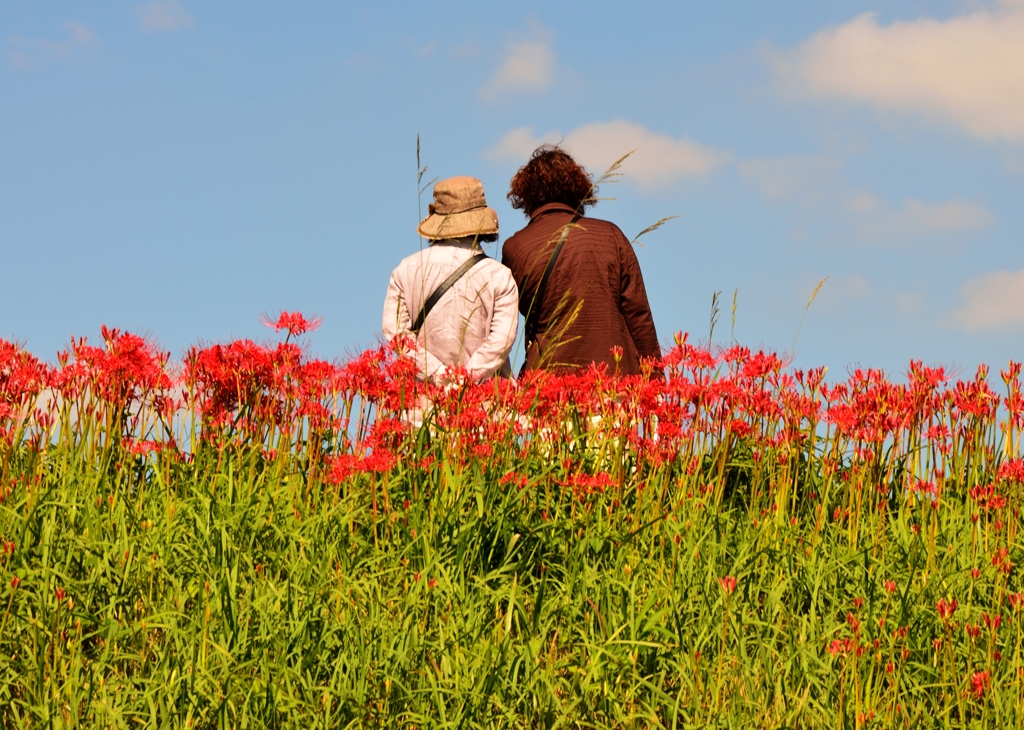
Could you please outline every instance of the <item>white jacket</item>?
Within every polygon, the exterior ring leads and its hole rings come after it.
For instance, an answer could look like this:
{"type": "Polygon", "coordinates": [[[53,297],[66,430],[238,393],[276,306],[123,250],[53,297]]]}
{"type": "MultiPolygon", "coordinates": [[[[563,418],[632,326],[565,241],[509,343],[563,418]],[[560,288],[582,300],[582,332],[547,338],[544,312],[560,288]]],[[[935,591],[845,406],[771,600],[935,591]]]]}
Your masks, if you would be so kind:
{"type": "MultiPolygon", "coordinates": [[[[516,338],[518,322],[518,290],[510,270],[494,259],[488,258],[470,268],[439,300],[426,318],[416,338],[421,371],[427,377],[434,379],[449,366],[464,366],[475,380],[482,380],[497,373],[507,377],[511,375],[509,354],[516,338]]],[[[383,335],[389,341],[401,334],[411,335],[410,328],[425,300],[465,261],[480,250],[470,243],[458,241],[440,241],[404,259],[392,272],[383,310],[383,335]]]]}

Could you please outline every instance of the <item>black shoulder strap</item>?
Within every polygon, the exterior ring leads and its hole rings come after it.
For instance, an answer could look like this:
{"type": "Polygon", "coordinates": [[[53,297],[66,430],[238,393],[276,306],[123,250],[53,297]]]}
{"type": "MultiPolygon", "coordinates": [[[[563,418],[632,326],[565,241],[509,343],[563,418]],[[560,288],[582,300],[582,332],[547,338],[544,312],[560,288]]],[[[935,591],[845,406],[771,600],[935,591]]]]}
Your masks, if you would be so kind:
{"type": "Polygon", "coordinates": [[[445,280],[430,296],[425,302],[410,330],[413,334],[418,334],[428,314],[444,294],[464,275],[475,265],[487,258],[485,252],[480,252],[468,259],[445,280]]]}
{"type": "Polygon", "coordinates": [[[564,227],[546,266],[530,307],[530,315],[526,324],[526,330],[527,346],[536,338],[539,325],[540,311],[549,279],[559,255],[571,229],[574,227],[580,216],[578,214],[573,216],[569,223],[564,227]]]}

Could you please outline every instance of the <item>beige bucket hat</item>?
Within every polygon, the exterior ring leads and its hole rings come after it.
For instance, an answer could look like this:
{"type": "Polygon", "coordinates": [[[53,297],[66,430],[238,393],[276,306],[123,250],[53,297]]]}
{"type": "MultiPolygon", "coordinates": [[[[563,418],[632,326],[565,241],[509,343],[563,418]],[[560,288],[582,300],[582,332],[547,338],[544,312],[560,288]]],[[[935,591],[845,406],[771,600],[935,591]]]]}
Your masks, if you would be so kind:
{"type": "Polygon", "coordinates": [[[433,192],[433,202],[429,206],[429,214],[417,227],[418,233],[428,239],[435,240],[457,238],[467,236],[496,234],[499,229],[498,217],[495,211],[487,206],[482,182],[475,177],[461,176],[442,180],[435,185],[433,192]]]}

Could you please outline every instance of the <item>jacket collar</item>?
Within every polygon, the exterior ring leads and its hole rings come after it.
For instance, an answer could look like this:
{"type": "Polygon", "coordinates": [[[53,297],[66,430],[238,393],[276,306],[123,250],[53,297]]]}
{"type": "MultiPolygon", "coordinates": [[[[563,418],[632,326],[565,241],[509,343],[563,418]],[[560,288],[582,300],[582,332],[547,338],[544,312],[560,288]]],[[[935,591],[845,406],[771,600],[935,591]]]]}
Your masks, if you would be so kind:
{"type": "Polygon", "coordinates": [[[440,247],[445,246],[473,250],[482,251],[482,247],[474,235],[453,239],[444,239],[434,240],[430,242],[430,246],[435,247],[440,247]]]}
{"type": "Polygon", "coordinates": [[[539,217],[552,212],[561,212],[573,215],[577,213],[576,209],[562,203],[556,202],[546,204],[536,209],[530,216],[531,221],[535,220],[539,217]]]}

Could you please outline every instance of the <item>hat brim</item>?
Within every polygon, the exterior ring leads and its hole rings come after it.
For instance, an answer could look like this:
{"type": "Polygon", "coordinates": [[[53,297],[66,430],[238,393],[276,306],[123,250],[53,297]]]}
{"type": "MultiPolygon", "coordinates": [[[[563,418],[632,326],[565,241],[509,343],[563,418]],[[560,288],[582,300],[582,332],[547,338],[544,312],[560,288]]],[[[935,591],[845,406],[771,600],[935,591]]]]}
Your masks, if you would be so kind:
{"type": "Polygon", "coordinates": [[[417,228],[417,232],[425,238],[435,240],[458,238],[475,235],[480,236],[498,233],[499,227],[497,213],[489,207],[451,214],[431,214],[421,222],[417,228]]]}

